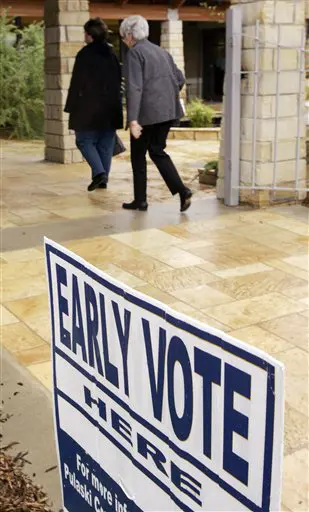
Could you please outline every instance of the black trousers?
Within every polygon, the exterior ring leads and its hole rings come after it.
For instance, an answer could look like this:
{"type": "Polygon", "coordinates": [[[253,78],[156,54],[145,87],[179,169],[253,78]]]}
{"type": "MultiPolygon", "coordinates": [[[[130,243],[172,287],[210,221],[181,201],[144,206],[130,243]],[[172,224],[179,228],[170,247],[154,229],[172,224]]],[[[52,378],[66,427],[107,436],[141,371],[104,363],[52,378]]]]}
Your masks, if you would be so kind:
{"type": "Polygon", "coordinates": [[[133,171],[134,187],[134,200],[138,203],[146,201],[147,195],[147,170],[146,155],[148,150],[151,159],[158,169],[167,186],[172,194],[183,193],[186,189],[169,155],[165,152],[167,137],[173,122],[167,122],[143,127],[143,131],[141,136],[138,140],[131,136],[131,162],[133,171]]]}

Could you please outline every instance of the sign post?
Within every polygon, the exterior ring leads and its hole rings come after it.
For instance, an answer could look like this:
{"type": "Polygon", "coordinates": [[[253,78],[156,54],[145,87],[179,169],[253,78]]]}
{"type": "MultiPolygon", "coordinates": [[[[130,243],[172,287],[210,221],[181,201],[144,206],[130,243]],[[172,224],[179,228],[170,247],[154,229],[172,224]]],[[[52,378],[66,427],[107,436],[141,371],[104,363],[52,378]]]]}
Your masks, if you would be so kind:
{"type": "Polygon", "coordinates": [[[63,495],[64,510],[68,512],[203,511],[247,511],[262,512],[280,510],[281,478],[283,451],[283,365],[268,355],[213,328],[175,312],[168,307],[118,282],[59,245],[46,239],[45,244],[51,311],[55,428],[63,495]]]}

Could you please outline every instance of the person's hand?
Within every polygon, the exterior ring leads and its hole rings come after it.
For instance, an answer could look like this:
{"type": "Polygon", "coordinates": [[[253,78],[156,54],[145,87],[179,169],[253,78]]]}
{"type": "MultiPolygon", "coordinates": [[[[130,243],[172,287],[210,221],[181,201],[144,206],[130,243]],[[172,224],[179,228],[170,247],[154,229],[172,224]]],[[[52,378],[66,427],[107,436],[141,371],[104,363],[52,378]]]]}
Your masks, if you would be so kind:
{"type": "Polygon", "coordinates": [[[143,128],[142,127],[137,121],[134,121],[130,123],[130,130],[132,135],[135,139],[139,139],[142,133],[143,128]]]}

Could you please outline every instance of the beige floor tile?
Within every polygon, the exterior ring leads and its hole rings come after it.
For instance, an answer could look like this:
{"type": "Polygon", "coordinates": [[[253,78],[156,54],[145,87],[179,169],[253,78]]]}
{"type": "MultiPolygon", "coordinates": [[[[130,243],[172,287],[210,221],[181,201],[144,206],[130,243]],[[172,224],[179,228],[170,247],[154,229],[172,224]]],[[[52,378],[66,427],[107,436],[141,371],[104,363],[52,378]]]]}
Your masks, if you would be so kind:
{"type": "Polygon", "coordinates": [[[307,311],[303,311],[305,312],[301,312],[300,315],[304,317],[307,321],[307,325],[308,325],[309,319],[309,312],[307,311]]]}
{"type": "Polygon", "coordinates": [[[113,264],[109,264],[105,265],[103,264],[102,266],[98,265],[98,268],[102,268],[102,270],[112,277],[133,288],[135,288],[139,286],[147,285],[147,282],[141,279],[140,279],[134,275],[129,273],[113,264]]]}
{"type": "Polygon", "coordinates": [[[186,230],[192,233],[202,233],[200,232],[206,233],[215,230],[220,230],[228,228],[230,229],[242,225],[242,221],[238,218],[233,215],[222,215],[208,220],[202,221],[192,221],[186,223],[186,230]]]}
{"type": "Polygon", "coordinates": [[[167,247],[162,250],[162,248],[145,249],[141,249],[141,252],[156,259],[161,262],[166,264],[173,268],[183,268],[198,265],[203,263],[205,261],[203,259],[181,249],[177,247],[167,247]]]}
{"type": "MultiPolygon", "coordinates": [[[[204,261],[204,263],[200,265],[198,265],[198,268],[207,272],[207,273],[211,273],[215,276],[217,271],[219,271],[225,268],[230,268],[228,264],[226,265],[218,264],[207,261],[204,261]]],[[[232,263],[234,264],[231,264],[232,267],[236,265],[236,262],[232,263]]]]}
{"type": "Polygon", "coordinates": [[[253,226],[246,224],[244,226],[235,228],[234,230],[237,234],[262,245],[275,249],[280,248],[280,251],[293,255],[297,253],[306,251],[306,242],[308,245],[308,240],[306,236],[300,236],[299,234],[262,222],[253,226]]]}
{"type": "Polygon", "coordinates": [[[270,260],[265,260],[264,263],[269,266],[283,271],[294,276],[304,280],[309,280],[309,275],[307,271],[296,267],[286,262],[281,259],[272,259],[270,260]]]}
{"type": "Polygon", "coordinates": [[[304,298],[300,299],[299,298],[299,302],[305,305],[309,308],[309,297],[304,298]]]}
{"type": "Polygon", "coordinates": [[[209,255],[209,260],[206,254],[203,256],[204,262],[203,264],[199,265],[199,267],[206,271],[214,273],[219,271],[228,270],[235,268],[239,268],[239,266],[242,262],[229,256],[228,251],[224,254],[218,255],[218,257],[214,257],[213,255],[209,255]]]}
{"type": "Polygon", "coordinates": [[[47,290],[46,293],[14,301],[8,302],[4,305],[13,313],[20,319],[24,321],[31,318],[44,317],[49,318],[49,304],[47,290]]]}
{"type": "Polygon", "coordinates": [[[166,292],[171,292],[179,290],[179,299],[182,300],[181,293],[182,289],[190,288],[208,283],[220,279],[215,276],[195,266],[189,266],[191,267],[186,267],[158,273],[154,273],[150,276],[147,279],[149,283],[166,292]]]}
{"type": "Polygon", "coordinates": [[[309,416],[309,393],[308,395],[309,388],[309,384],[308,375],[293,375],[286,371],[285,380],[285,402],[302,414],[309,416]]]}
{"type": "Polygon", "coordinates": [[[142,286],[137,286],[135,289],[140,292],[153,298],[165,304],[169,304],[175,301],[174,297],[151,285],[147,284],[142,286]]]}
{"type": "Polygon", "coordinates": [[[51,321],[49,315],[45,315],[43,316],[29,317],[24,320],[23,320],[25,324],[39,336],[46,342],[50,345],[52,337],[51,330],[51,321]]]}
{"type": "Polygon", "coordinates": [[[190,315],[190,312],[197,312],[197,310],[188,304],[180,301],[176,301],[174,302],[169,304],[169,307],[174,310],[181,313],[185,314],[190,315]]]}
{"type": "Polygon", "coordinates": [[[37,201],[40,207],[48,211],[60,211],[66,208],[76,208],[74,207],[80,208],[98,204],[98,198],[84,193],[83,194],[79,193],[74,194],[67,194],[66,197],[60,196],[55,196],[47,201],[45,200],[37,201]]]}
{"type": "Polygon", "coordinates": [[[308,468],[309,454],[308,449],[304,448],[284,457],[283,472],[283,484],[282,503],[294,512],[307,512],[309,508],[308,495],[308,487],[309,483],[308,478],[309,473],[308,468]]]}
{"type": "Polygon", "coordinates": [[[208,242],[207,246],[210,244],[214,246],[225,246],[229,244],[236,244],[234,245],[248,243],[248,240],[244,237],[239,235],[232,230],[223,228],[225,229],[211,230],[204,231],[202,230],[197,234],[192,233],[192,236],[195,236],[195,240],[202,240],[208,242]]]}
{"type": "Polygon", "coordinates": [[[259,225],[261,222],[264,223],[274,220],[275,220],[285,219],[282,215],[278,214],[274,208],[266,210],[256,210],[248,211],[241,213],[240,212],[239,218],[244,222],[259,225]]]}
{"type": "Polygon", "coordinates": [[[283,259],[284,262],[288,264],[292,265],[305,271],[308,272],[309,268],[309,258],[308,254],[303,255],[291,256],[283,259]]]}
{"type": "Polygon", "coordinates": [[[25,325],[21,323],[17,323],[15,324],[1,326],[1,342],[4,347],[9,351],[13,353],[19,351],[25,350],[36,347],[42,345],[43,340],[25,325]]]}
{"type": "Polygon", "coordinates": [[[77,207],[65,208],[57,210],[51,210],[54,214],[58,215],[62,215],[65,219],[75,219],[107,215],[112,212],[107,209],[102,207],[102,208],[90,205],[87,205],[87,207],[77,207]]]}
{"type": "Polygon", "coordinates": [[[252,238],[255,242],[270,248],[276,249],[280,248],[281,253],[285,253],[285,255],[303,254],[307,254],[307,249],[303,242],[304,237],[297,237],[297,235],[294,235],[296,241],[300,238],[299,243],[295,241],[284,241],[281,237],[275,238],[270,235],[261,236],[252,238]]]}
{"type": "Polygon", "coordinates": [[[44,254],[36,248],[29,248],[31,249],[27,249],[15,251],[2,252],[2,257],[5,261],[10,262],[20,262],[31,261],[35,260],[42,259],[44,258],[44,254]]]}
{"type": "Polygon", "coordinates": [[[293,345],[284,339],[277,336],[257,325],[251,325],[251,326],[231,331],[230,335],[241,341],[243,341],[260,349],[271,355],[275,354],[279,352],[293,348],[293,345]]]}
{"type": "Polygon", "coordinates": [[[5,306],[0,305],[0,325],[7,325],[14,324],[19,322],[19,319],[14,316],[9,310],[4,307],[5,306]]]}
{"type": "Polygon", "coordinates": [[[268,272],[262,272],[231,278],[223,279],[210,284],[211,287],[217,290],[227,294],[237,299],[242,299],[264,295],[268,293],[279,292],[293,286],[301,286],[307,283],[302,280],[278,270],[272,270],[268,272]]]}
{"type": "MultiPolygon", "coordinates": [[[[56,194],[61,197],[67,198],[71,195],[77,196],[81,191],[81,187],[80,183],[71,182],[69,188],[64,186],[59,179],[60,183],[45,184],[39,188],[44,192],[48,192],[56,194]]],[[[46,207],[47,210],[49,205],[49,204],[47,202],[46,207]]]]}
{"type": "Polygon", "coordinates": [[[180,246],[182,250],[189,251],[192,249],[209,246],[209,245],[213,245],[211,241],[203,240],[197,240],[195,241],[183,242],[180,246]]]}
{"type": "Polygon", "coordinates": [[[52,391],[52,367],[51,362],[42,362],[42,363],[30,365],[27,367],[31,374],[37,378],[45,388],[46,388],[50,391],[52,391]]]}
{"type": "Polygon", "coordinates": [[[308,224],[296,220],[291,218],[283,217],[285,218],[283,218],[279,220],[273,220],[267,221],[271,224],[279,227],[285,230],[288,230],[298,234],[302,236],[308,236],[309,233],[308,224]]]}
{"type": "Polygon", "coordinates": [[[40,274],[34,280],[31,276],[25,277],[20,277],[19,279],[7,281],[4,286],[2,296],[2,300],[4,303],[17,300],[24,298],[38,295],[46,292],[47,288],[47,284],[45,274],[40,274]]]}
{"type": "Polygon", "coordinates": [[[172,245],[178,245],[182,241],[172,235],[170,235],[159,229],[147,229],[142,231],[135,231],[127,233],[111,235],[111,239],[112,238],[122,243],[130,246],[137,249],[149,249],[159,247],[168,247],[172,245]]]}
{"type": "Polygon", "coordinates": [[[13,220],[12,216],[11,215],[10,220],[6,217],[0,216],[0,228],[3,229],[10,228],[14,228],[18,225],[11,221],[13,220]]]}
{"type": "Polygon", "coordinates": [[[179,301],[168,305],[170,307],[178,312],[185,314],[187,316],[200,321],[207,325],[205,327],[209,326],[213,327],[221,331],[226,332],[230,330],[227,326],[219,322],[203,313],[199,310],[192,307],[188,304],[185,304],[179,301]]]}
{"type": "MultiPolygon", "coordinates": [[[[199,236],[189,232],[185,229],[186,223],[182,224],[180,224],[167,226],[160,228],[160,231],[164,231],[163,232],[173,236],[180,239],[181,243],[185,241],[185,243],[190,241],[195,242],[199,242],[201,241],[199,236]]],[[[206,242],[206,238],[205,236],[205,240],[206,242]]]]}
{"type": "Polygon", "coordinates": [[[191,252],[209,262],[211,262],[223,268],[233,267],[237,267],[244,265],[262,262],[264,263],[267,259],[284,257],[285,255],[277,250],[260,245],[253,242],[248,242],[244,243],[228,244],[221,246],[212,246],[193,249],[191,252]]]}
{"type": "Polygon", "coordinates": [[[289,404],[286,404],[285,409],[285,431],[284,448],[285,454],[289,454],[294,452],[306,446],[308,449],[308,429],[309,421],[308,416],[305,415],[291,407],[289,404]]]}
{"type": "Polygon", "coordinates": [[[30,208],[26,209],[24,208],[16,209],[12,208],[11,212],[14,216],[14,224],[19,226],[23,226],[43,224],[55,222],[59,222],[64,220],[60,212],[51,212],[37,208],[30,208]]]}
{"type": "Polygon", "coordinates": [[[92,240],[90,239],[85,239],[77,241],[72,241],[67,243],[66,246],[75,253],[88,261],[90,257],[91,258],[101,257],[102,262],[107,261],[108,262],[110,258],[120,254],[126,257],[130,257],[138,252],[122,243],[118,242],[110,237],[97,237],[92,240]]]}
{"type": "Polygon", "coordinates": [[[296,299],[304,299],[308,297],[309,291],[308,282],[304,285],[288,288],[284,289],[286,290],[281,290],[281,294],[282,293],[287,296],[296,299]]]}
{"type": "Polygon", "coordinates": [[[194,310],[187,315],[191,317],[202,322],[208,326],[215,328],[223,332],[229,332],[230,328],[222,323],[207,315],[201,311],[197,310],[194,310]]]}
{"type": "Polygon", "coordinates": [[[106,239],[101,238],[89,242],[84,240],[76,244],[70,243],[68,244],[68,248],[78,255],[85,259],[86,261],[95,265],[94,266],[112,264],[119,266],[119,263],[134,259],[141,256],[139,251],[119,242],[107,236],[106,239]]]}
{"type": "Polygon", "coordinates": [[[280,352],[276,354],[276,358],[280,361],[285,365],[286,371],[289,375],[302,376],[309,376],[309,358],[307,353],[302,349],[298,347],[293,347],[293,348],[280,352]]]}
{"type": "Polygon", "coordinates": [[[308,351],[309,349],[309,327],[308,318],[305,317],[303,313],[300,314],[297,313],[293,314],[289,314],[285,316],[281,316],[272,319],[262,324],[261,326],[268,331],[284,339],[289,343],[302,348],[308,351]]]}
{"type": "MultiPolygon", "coordinates": [[[[227,295],[212,289],[209,285],[201,285],[193,288],[183,289],[180,294],[179,290],[170,293],[179,300],[181,294],[181,300],[187,303],[193,307],[198,309],[202,309],[218,304],[224,304],[232,301],[233,299],[227,295]]],[[[207,310],[205,313],[207,314],[207,310]]]]}
{"type": "Polygon", "coordinates": [[[14,262],[6,263],[3,267],[2,272],[2,276],[3,284],[10,280],[16,280],[16,276],[23,276],[24,278],[29,277],[33,278],[34,277],[39,276],[45,273],[45,259],[38,259],[40,260],[26,261],[14,262]]]}
{"type": "Polygon", "coordinates": [[[254,264],[244,265],[241,266],[219,271],[214,271],[213,273],[220,278],[225,279],[236,277],[246,276],[252,274],[256,274],[262,272],[272,271],[272,268],[262,263],[258,263],[254,264]]]}
{"type": "Polygon", "coordinates": [[[163,272],[171,270],[171,267],[155,259],[145,255],[140,254],[133,257],[121,259],[123,257],[115,258],[115,263],[121,268],[145,281],[147,281],[148,276],[150,276],[154,273],[163,272]]]}
{"type": "Polygon", "coordinates": [[[252,325],[294,312],[298,312],[303,310],[304,306],[293,300],[276,293],[271,293],[258,297],[230,302],[230,303],[207,308],[204,312],[210,316],[232,328],[235,329],[252,325]]]}
{"type": "Polygon", "coordinates": [[[51,359],[51,349],[49,344],[45,343],[35,348],[19,351],[14,354],[20,364],[27,366],[48,361],[52,360],[51,359]]]}

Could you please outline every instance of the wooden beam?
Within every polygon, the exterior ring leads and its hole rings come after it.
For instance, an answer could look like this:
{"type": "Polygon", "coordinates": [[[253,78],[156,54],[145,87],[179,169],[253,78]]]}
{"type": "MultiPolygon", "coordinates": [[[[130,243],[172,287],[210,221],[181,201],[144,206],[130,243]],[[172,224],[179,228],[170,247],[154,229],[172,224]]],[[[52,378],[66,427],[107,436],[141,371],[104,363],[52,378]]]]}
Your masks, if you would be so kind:
{"type": "Polygon", "coordinates": [[[173,0],[172,3],[172,8],[174,9],[178,9],[183,6],[186,0],[173,0]]]}
{"type": "MultiPolygon", "coordinates": [[[[90,16],[99,16],[106,20],[121,20],[133,14],[140,14],[149,20],[164,21],[168,19],[167,15],[168,5],[144,4],[135,4],[123,3],[122,5],[113,3],[90,3],[90,16]]],[[[23,0],[1,0],[1,10],[9,8],[9,17],[20,16],[35,19],[42,19],[44,16],[44,0],[30,0],[26,2],[23,0]]],[[[215,22],[225,22],[225,12],[228,6],[226,5],[219,6],[215,9],[200,7],[190,7],[184,5],[179,8],[179,19],[186,21],[215,22]]],[[[130,0],[119,0],[122,2],[127,2],[130,0]]],[[[176,2],[182,2],[182,0],[173,0],[176,2]]]]}
{"type": "Polygon", "coordinates": [[[186,6],[179,8],[179,19],[185,21],[210,22],[220,22],[225,23],[225,15],[228,5],[226,4],[219,7],[218,5],[216,9],[212,9],[211,7],[199,7],[191,6],[193,7],[186,6]]]}
{"type": "Polygon", "coordinates": [[[3,10],[8,10],[8,17],[20,16],[25,17],[30,17],[34,19],[39,19],[43,18],[44,14],[44,0],[31,0],[28,2],[21,0],[1,0],[1,4],[0,13],[3,10]]]}
{"type": "Polygon", "coordinates": [[[167,5],[157,5],[137,4],[135,5],[131,4],[119,5],[112,3],[101,4],[99,3],[91,3],[90,6],[90,15],[100,17],[107,21],[110,20],[122,20],[127,17],[133,15],[138,14],[144,17],[149,20],[163,21],[167,19],[167,13],[168,9],[167,5]]]}
{"type": "Polygon", "coordinates": [[[123,6],[127,4],[128,2],[129,4],[129,0],[118,0],[121,7],[122,6],[123,6]]]}

